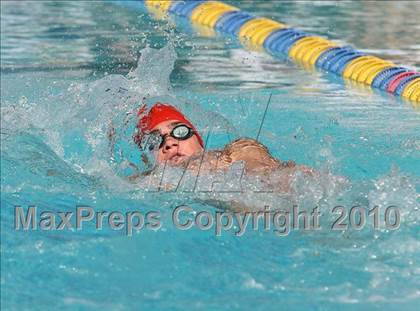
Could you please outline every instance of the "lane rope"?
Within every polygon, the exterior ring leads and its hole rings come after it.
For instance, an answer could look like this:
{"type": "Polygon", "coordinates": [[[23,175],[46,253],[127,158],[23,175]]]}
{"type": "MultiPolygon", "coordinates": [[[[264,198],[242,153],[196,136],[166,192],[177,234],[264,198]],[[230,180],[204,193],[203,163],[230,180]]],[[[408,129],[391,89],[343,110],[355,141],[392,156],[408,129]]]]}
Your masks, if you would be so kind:
{"type": "Polygon", "coordinates": [[[306,68],[316,68],[339,75],[346,79],[399,96],[416,103],[420,103],[420,72],[410,70],[372,55],[367,55],[348,46],[340,47],[330,40],[295,29],[284,24],[267,18],[255,16],[236,7],[219,1],[207,0],[184,0],[180,1],[168,0],[138,0],[134,1],[112,1],[115,3],[137,8],[142,1],[146,10],[158,18],[163,18],[169,14],[183,17],[190,20],[192,24],[208,27],[222,34],[233,36],[246,48],[256,50],[264,50],[275,57],[285,56],[306,68]]]}

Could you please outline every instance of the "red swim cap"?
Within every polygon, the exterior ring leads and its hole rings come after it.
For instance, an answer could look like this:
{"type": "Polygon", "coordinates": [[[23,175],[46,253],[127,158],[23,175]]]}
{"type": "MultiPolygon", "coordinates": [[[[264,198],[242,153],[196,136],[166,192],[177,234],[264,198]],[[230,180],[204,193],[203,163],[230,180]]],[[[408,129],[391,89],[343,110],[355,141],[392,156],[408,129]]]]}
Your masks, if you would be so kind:
{"type": "MultiPolygon", "coordinates": [[[[175,120],[184,123],[192,128],[201,146],[204,148],[204,144],[202,139],[198,132],[189,120],[185,118],[183,114],[174,107],[168,104],[164,103],[156,102],[152,107],[148,113],[140,118],[137,125],[138,133],[134,136],[134,140],[138,145],[141,141],[141,138],[149,131],[151,131],[154,127],[163,122],[169,120],[175,120]]],[[[146,108],[144,105],[139,110],[137,114],[139,117],[145,112],[146,108]]]]}

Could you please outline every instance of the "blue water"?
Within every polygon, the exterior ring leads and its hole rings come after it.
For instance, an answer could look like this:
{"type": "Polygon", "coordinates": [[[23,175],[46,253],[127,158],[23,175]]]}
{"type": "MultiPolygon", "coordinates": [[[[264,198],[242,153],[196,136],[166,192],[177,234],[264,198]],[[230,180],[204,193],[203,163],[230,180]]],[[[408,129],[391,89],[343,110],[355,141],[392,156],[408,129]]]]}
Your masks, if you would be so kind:
{"type": "MultiPolygon", "coordinates": [[[[1,3],[1,310],[79,309],[84,310],[196,310],[279,310],[354,310],[415,310],[420,301],[420,242],[419,238],[420,202],[420,114],[408,102],[354,85],[348,85],[335,76],[305,70],[285,60],[279,61],[268,55],[247,51],[231,38],[213,37],[182,22],[155,20],[143,11],[136,11],[101,2],[8,2],[1,3]],[[140,165],[140,152],[132,143],[131,137],[135,122],[134,114],[140,102],[158,100],[170,101],[182,108],[208,140],[209,148],[220,148],[236,137],[258,137],[275,157],[314,167],[321,174],[312,180],[296,176],[293,197],[286,197],[279,193],[252,192],[249,179],[243,193],[201,191],[221,176],[205,176],[193,191],[156,191],[156,178],[129,183],[126,176],[133,172],[127,161],[140,165]],[[175,207],[183,205],[215,215],[218,206],[207,203],[211,199],[240,201],[259,209],[266,204],[277,207],[295,202],[305,211],[320,206],[322,229],[317,231],[294,230],[282,238],[272,230],[248,230],[241,237],[235,236],[239,224],[217,237],[213,228],[207,231],[194,228],[183,231],[173,225],[171,217],[175,207]],[[39,211],[74,212],[77,206],[91,206],[95,211],[146,212],[154,211],[160,214],[161,229],[143,229],[128,237],[125,230],[112,230],[105,222],[102,230],[95,230],[94,223],[86,224],[82,230],[18,231],[14,229],[14,208],[18,205],[23,207],[36,206],[39,211]],[[395,205],[401,213],[401,226],[395,230],[374,230],[371,216],[362,230],[332,231],[330,226],[336,217],[330,209],[341,204],[348,210],[357,203],[369,209],[379,205],[382,221],[386,206],[395,205]],[[116,131],[112,143],[107,137],[111,128],[116,131]],[[263,114],[271,94],[271,100],[265,119],[263,114]]],[[[420,63],[418,5],[414,2],[271,2],[238,2],[236,6],[343,42],[415,69],[420,63]]],[[[172,190],[180,172],[169,168],[165,183],[172,190]]],[[[222,189],[236,188],[233,177],[222,189]]],[[[186,188],[195,182],[194,176],[186,176],[186,188]]],[[[193,213],[182,216],[192,220],[193,213]]]]}

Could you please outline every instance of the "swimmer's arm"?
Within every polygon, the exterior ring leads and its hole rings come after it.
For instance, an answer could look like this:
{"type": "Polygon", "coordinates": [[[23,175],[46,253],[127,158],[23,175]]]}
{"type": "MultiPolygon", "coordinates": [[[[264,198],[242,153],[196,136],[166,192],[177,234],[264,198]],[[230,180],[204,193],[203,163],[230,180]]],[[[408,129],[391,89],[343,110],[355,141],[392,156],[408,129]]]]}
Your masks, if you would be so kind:
{"type": "Polygon", "coordinates": [[[247,165],[248,170],[253,171],[280,169],[288,169],[299,170],[304,173],[312,175],[316,172],[314,169],[304,165],[297,165],[293,160],[282,161],[273,157],[269,152],[268,148],[254,139],[246,138],[240,138],[225,146],[223,153],[231,159],[231,162],[240,161],[245,161],[247,165]]]}
{"type": "Polygon", "coordinates": [[[271,155],[266,147],[257,141],[249,138],[241,138],[228,144],[221,150],[211,150],[207,151],[203,154],[196,155],[187,160],[184,165],[192,174],[206,174],[207,172],[228,169],[234,162],[241,161],[245,162],[245,167],[248,172],[260,173],[264,172],[268,173],[275,169],[288,170],[294,171],[293,170],[298,169],[305,173],[313,173],[313,170],[309,167],[301,165],[296,165],[295,161],[281,161],[271,156],[271,155]]]}

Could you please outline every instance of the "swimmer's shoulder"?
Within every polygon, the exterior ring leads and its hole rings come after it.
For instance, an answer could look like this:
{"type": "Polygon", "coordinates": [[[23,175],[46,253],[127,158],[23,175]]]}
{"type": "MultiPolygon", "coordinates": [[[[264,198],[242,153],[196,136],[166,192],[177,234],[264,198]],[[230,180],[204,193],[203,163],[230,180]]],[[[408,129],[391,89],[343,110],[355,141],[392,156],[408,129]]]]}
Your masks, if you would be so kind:
{"type": "Polygon", "coordinates": [[[256,140],[251,138],[245,137],[237,139],[226,145],[223,151],[224,154],[231,159],[231,162],[244,161],[248,171],[255,171],[268,170],[276,168],[279,166],[279,161],[272,157],[267,147],[262,144],[256,140]]]}
{"type": "Polygon", "coordinates": [[[273,157],[266,146],[254,139],[246,137],[242,137],[233,141],[225,146],[224,152],[231,160],[233,162],[242,160],[247,162],[251,168],[266,169],[273,169],[278,168],[282,169],[287,168],[293,168],[297,165],[293,160],[283,161],[279,160],[273,157]]]}
{"type": "Polygon", "coordinates": [[[225,146],[224,151],[225,153],[229,154],[233,154],[239,152],[244,152],[254,150],[259,150],[262,152],[269,154],[269,152],[268,148],[256,140],[251,138],[245,137],[241,137],[231,142],[225,146]]]}

